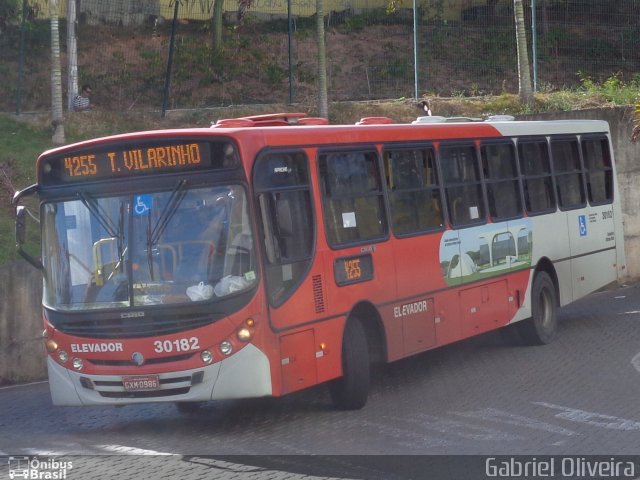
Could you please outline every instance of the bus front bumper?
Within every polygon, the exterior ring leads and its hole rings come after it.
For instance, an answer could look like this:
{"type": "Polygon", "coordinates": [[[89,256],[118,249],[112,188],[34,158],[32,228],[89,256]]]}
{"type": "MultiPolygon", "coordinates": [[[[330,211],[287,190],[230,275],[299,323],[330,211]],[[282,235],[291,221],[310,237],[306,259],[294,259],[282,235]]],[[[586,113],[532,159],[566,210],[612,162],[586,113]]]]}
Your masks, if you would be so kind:
{"type": "Polygon", "coordinates": [[[213,364],[195,369],[164,373],[159,373],[160,389],[131,392],[124,389],[122,375],[89,375],[65,368],[49,356],[47,362],[51,395],[53,404],[62,406],[117,405],[156,402],[184,402],[272,396],[272,386],[269,361],[265,354],[252,344],[248,344],[242,349],[231,356],[213,364]]]}

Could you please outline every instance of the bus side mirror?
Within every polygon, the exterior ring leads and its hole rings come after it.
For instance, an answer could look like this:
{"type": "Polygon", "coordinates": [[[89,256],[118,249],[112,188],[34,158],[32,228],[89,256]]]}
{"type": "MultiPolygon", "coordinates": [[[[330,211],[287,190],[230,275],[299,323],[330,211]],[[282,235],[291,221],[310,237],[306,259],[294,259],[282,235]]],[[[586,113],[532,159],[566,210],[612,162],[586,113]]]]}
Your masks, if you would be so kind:
{"type": "Polygon", "coordinates": [[[26,240],[26,221],[28,213],[25,206],[16,206],[16,221],[15,225],[16,245],[17,253],[21,256],[37,269],[42,270],[44,269],[41,261],[31,256],[22,248],[26,240]]]}
{"type": "Polygon", "coordinates": [[[25,224],[27,214],[26,207],[22,206],[18,206],[16,209],[16,246],[20,246],[25,243],[26,231],[26,222],[25,224]]]}

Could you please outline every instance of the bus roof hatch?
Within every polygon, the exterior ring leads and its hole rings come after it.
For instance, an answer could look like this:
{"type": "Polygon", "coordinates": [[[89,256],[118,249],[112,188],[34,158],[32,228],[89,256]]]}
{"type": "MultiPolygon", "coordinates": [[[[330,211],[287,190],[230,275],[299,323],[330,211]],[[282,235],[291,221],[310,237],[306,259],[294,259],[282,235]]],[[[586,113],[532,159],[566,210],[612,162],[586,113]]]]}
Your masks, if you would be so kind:
{"type": "Polygon", "coordinates": [[[269,126],[309,125],[326,125],[329,123],[327,119],[318,117],[307,117],[307,113],[293,112],[285,112],[281,113],[266,114],[243,117],[218,120],[211,128],[231,128],[246,127],[269,126]]]}

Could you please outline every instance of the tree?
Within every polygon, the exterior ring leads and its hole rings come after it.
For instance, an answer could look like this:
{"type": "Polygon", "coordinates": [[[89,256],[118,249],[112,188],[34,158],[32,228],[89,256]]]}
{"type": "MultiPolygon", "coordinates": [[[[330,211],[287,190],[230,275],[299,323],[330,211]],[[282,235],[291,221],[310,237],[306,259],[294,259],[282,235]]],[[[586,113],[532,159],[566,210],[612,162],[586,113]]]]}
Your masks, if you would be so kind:
{"type": "Polygon", "coordinates": [[[212,49],[214,53],[219,53],[222,48],[222,41],[223,19],[223,10],[224,0],[214,0],[212,16],[211,22],[212,38],[212,49]]]}
{"type": "Polygon", "coordinates": [[[326,55],[325,34],[324,23],[323,0],[316,0],[317,37],[318,57],[318,96],[318,108],[320,117],[328,118],[328,102],[327,87],[326,64],[326,55]]]}
{"type": "Polygon", "coordinates": [[[53,132],[52,141],[54,145],[61,145],[65,143],[64,121],[62,101],[62,90],[61,71],[58,12],[58,0],[49,0],[51,32],[51,90],[52,112],[52,122],[53,132]]]}
{"type": "Polygon", "coordinates": [[[73,107],[74,98],[78,93],[78,75],[77,52],[76,19],[76,0],[67,0],[67,63],[68,67],[67,84],[68,108],[70,111],[73,107]]]}
{"type": "Polygon", "coordinates": [[[521,102],[526,105],[532,105],[534,101],[529,60],[524,17],[523,0],[514,0],[514,12],[516,32],[518,73],[519,85],[519,98],[521,102]]]}
{"type": "Polygon", "coordinates": [[[631,138],[632,142],[636,142],[640,137],[640,98],[638,102],[635,106],[633,125],[632,137],[631,138]]]}

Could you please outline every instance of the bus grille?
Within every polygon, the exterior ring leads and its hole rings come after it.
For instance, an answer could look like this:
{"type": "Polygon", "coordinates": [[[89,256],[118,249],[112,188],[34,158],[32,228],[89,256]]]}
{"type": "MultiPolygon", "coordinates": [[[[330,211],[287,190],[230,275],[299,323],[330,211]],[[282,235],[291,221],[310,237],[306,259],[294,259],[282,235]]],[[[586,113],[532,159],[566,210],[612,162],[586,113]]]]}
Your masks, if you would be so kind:
{"type": "Polygon", "coordinates": [[[178,395],[182,395],[188,393],[190,389],[188,386],[183,388],[169,389],[154,391],[126,392],[99,392],[102,397],[111,398],[152,398],[173,396],[178,395]]]}
{"type": "Polygon", "coordinates": [[[185,375],[172,377],[162,378],[160,380],[161,389],[157,390],[126,391],[121,380],[91,380],[86,377],[81,378],[81,385],[85,388],[96,391],[101,396],[105,398],[150,398],[167,397],[188,394],[192,386],[202,383],[204,376],[204,371],[199,371],[185,377],[185,375]]]}
{"type": "Polygon", "coordinates": [[[111,317],[88,321],[83,317],[65,318],[50,318],[51,323],[58,329],[67,334],[82,337],[89,337],[98,339],[137,338],[160,335],[167,335],[197,328],[210,324],[223,317],[220,315],[215,316],[209,315],[165,315],[153,313],[147,313],[144,317],[130,318],[117,318],[111,317]]]}
{"type": "MultiPolygon", "coordinates": [[[[155,364],[170,363],[187,360],[196,354],[194,353],[189,353],[187,354],[177,355],[169,357],[150,358],[145,360],[145,365],[155,364]]],[[[87,359],[91,364],[103,366],[136,366],[139,365],[131,360],[122,360],[100,359],[87,359]]]]}

